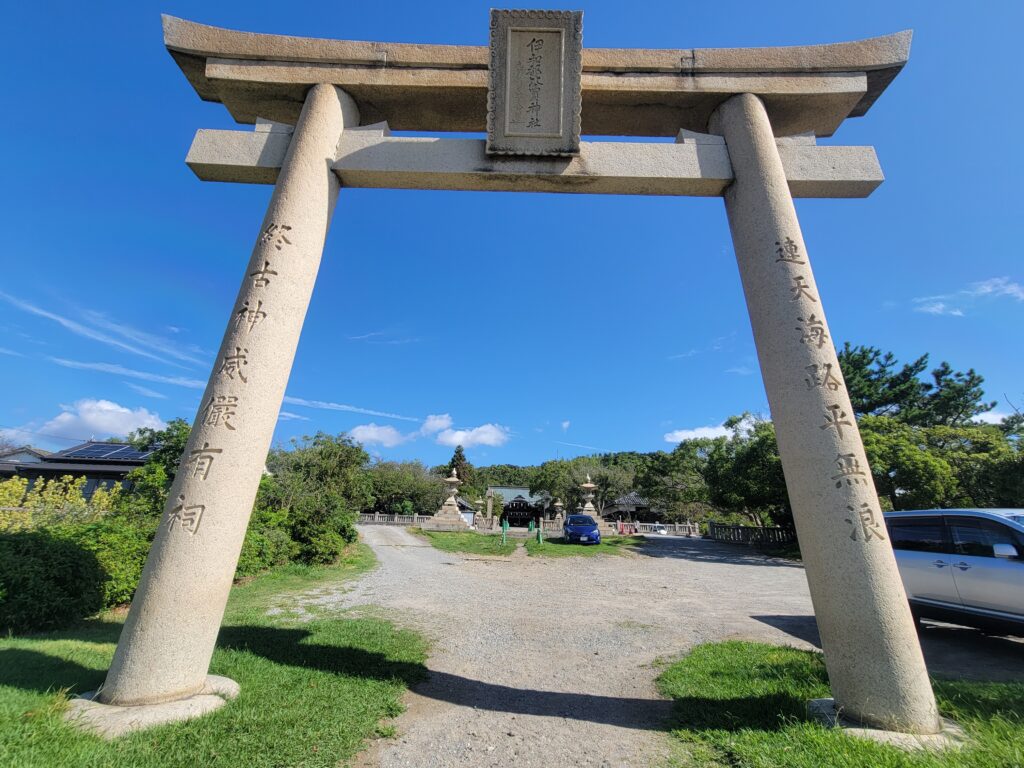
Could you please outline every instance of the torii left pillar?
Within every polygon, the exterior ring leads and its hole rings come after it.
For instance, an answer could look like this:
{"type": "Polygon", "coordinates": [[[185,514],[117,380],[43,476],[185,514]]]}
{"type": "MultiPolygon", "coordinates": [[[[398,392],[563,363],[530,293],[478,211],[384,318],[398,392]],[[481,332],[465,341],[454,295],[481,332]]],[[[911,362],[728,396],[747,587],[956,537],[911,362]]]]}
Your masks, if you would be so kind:
{"type": "Polygon", "coordinates": [[[239,689],[232,681],[207,674],[249,519],[311,297],[340,184],[332,168],[342,130],[359,125],[359,113],[351,97],[333,85],[319,84],[309,90],[236,300],[154,542],[104,685],[91,703],[76,708],[72,714],[106,735],[161,722],[193,716],[217,707],[239,689]]]}

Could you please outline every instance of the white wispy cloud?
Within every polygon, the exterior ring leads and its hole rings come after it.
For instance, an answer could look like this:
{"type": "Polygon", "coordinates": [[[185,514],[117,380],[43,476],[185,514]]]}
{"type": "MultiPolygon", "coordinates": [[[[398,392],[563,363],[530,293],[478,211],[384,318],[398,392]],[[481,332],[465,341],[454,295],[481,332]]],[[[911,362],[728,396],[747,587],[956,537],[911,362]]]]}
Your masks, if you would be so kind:
{"type": "Polygon", "coordinates": [[[730,435],[730,430],[720,425],[718,426],[706,426],[689,429],[677,429],[664,434],[664,440],[669,443],[678,443],[687,440],[702,438],[714,438],[730,435]]]}
{"type": "Polygon", "coordinates": [[[724,370],[724,372],[741,376],[749,376],[753,374],[753,369],[745,365],[737,365],[724,370]]]}
{"type": "Polygon", "coordinates": [[[400,345],[414,343],[420,341],[420,338],[410,337],[404,334],[382,330],[346,337],[350,341],[362,341],[369,344],[392,345],[400,345]]]}
{"type": "MultiPolygon", "coordinates": [[[[668,432],[663,435],[664,440],[669,443],[678,443],[683,441],[704,438],[710,438],[725,437],[731,435],[734,431],[722,425],[710,425],[687,429],[678,429],[668,432]]],[[[756,422],[755,418],[749,415],[739,422],[738,427],[741,432],[747,432],[753,428],[756,422]]]]}
{"type": "Polygon", "coordinates": [[[685,359],[709,352],[717,352],[731,346],[737,335],[736,330],[725,335],[712,338],[707,344],[699,348],[695,347],[683,352],[670,355],[665,359],[672,360],[685,359]]]}
{"type": "Polygon", "coordinates": [[[203,351],[193,346],[184,346],[178,341],[164,338],[109,319],[101,313],[93,311],[85,311],[85,316],[90,323],[102,329],[119,335],[137,344],[163,355],[172,357],[179,360],[203,366],[208,365],[208,360],[201,357],[203,351]]]}
{"type": "Polygon", "coordinates": [[[0,354],[12,356],[25,357],[22,353],[12,350],[6,348],[0,347],[0,354]]]}
{"type": "Polygon", "coordinates": [[[565,420],[561,422],[561,427],[563,431],[564,432],[568,430],[571,424],[570,420],[565,420]]]}
{"type": "Polygon", "coordinates": [[[446,429],[438,433],[436,440],[438,444],[453,447],[461,444],[465,449],[481,445],[496,447],[503,445],[507,442],[511,434],[506,427],[492,423],[488,423],[480,426],[468,429],[446,429]]]}
{"type": "MultiPolygon", "coordinates": [[[[69,360],[62,358],[50,357],[49,361],[67,368],[82,370],[90,370],[142,380],[200,390],[206,388],[206,381],[184,377],[170,376],[132,369],[117,364],[69,360]]],[[[345,404],[316,400],[311,400],[287,395],[283,400],[286,404],[324,410],[345,412],[415,422],[421,421],[417,418],[345,404]]],[[[435,431],[451,425],[450,416],[428,416],[428,422],[432,419],[439,420],[435,431]]],[[[309,420],[307,418],[293,413],[292,418],[309,420]]]]}
{"type": "Polygon", "coordinates": [[[143,349],[139,342],[131,343],[114,337],[99,329],[37,306],[31,303],[0,291],[0,298],[25,312],[47,319],[57,323],[73,334],[96,341],[121,350],[153,360],[181,367],[179,364],[167,359],[167,353],[160,349],[143,349]]]}
{"type": "Polygon", "coordinates": [[[665,358],[671,360],[676,359],[683,359],[695,356],[700,354],[700,349],[693,348],[685,352],[671,355],[670,355],[665,358]]]}
{"type": "Polygon", "coordinates": [[[351,437],[358,442],[365,445],[381,445],[385,447],[394,447],[416,437],[418,433],[403,434],[392,425],[378,425],[373,423],[353,427],[348,432],[351,437]]]}
{"type": "Polygon", "coordinates": [[[451,416],[447,413],[443,414],[428,415],[419,431],[423,435],[431,435],[451,427],[453,423],[451,416]]]}
{"type": "Polygon", "coordinates": [[[1009,297],[1024,302],[1024,287],[1021,283],[1015,282],[1004,276],[974,283],[965,290],[972,296],[982,296],[1009,297]]]}
{"type": "Polygon", "coordinates": [[[165,399],[168,397],[161,393],[143,386],[138,385],[130,382],[124,382],[126,386],[144,396],[154,398],[165,399]]]}
{"type": "Polygon", "coordinates": [[[206,387],[206,382],[185,377],[169,376],[131,369],[120,365],[100,362],[87,362],[70,360],[62,358],[50,357],[50,361],[58,365],[73,369],[98,371],[157,383],[161,383],[196,389],[202,389],[206,387]]]}
{"type": "Polygon", "coordinates": [[[294,413],[286,411],[280,411],[278,419],[282,421],[297,420],[310,421],[309,417],[294,413]]]}
{"type": "Polygon", "coordinates": [[[112,401],[101,399],[82,399],[71,405],[61,405],[62,412],[41,426],[37,432],[56,438],[79,439],[86,436],[97,439],[124,436],[141,427],[163,429],[166,425],[159,415],[144,408],[131,409],[112,401]]]}
{"type": "Polygon", "coordinates": [[[944,315],[960,317],[964,316],[963,310],[957,307],[949,305],[945,302],[932,299],[915,299],[918,305],[914,307],[914,311],[924,313],[938,315],[944,315]]]}
{"type": "Polygon", "coordinates": [[[1005,276],[974,282],[959,290],[951,293],[916,298],[912,300],[914,312],[960,317],[966,316],[966,307],[972,307],[980,301],[1001,298],[1009,298],[1019,302],[1024,302],[1024,285],[1005,276]]]}
{"type": "Polygon", "coordinates": [[[554,441],[556,444],[574,447],[590,450],[596,451],[601,449],[594,446],[570,442],[558,441],[554,441]]]}
{"type": "Polygon", "coordinates": [[[499,446],[507,442],[511,434],[510,430],[500,425],[490,423],[468,429],[453,429],[453,420],[449,413],[429,415],[417,430],[402,432],[391,425],[380,425],[372,422],[354,427],[348,431],[352,438],[365,445],[380,445],[386,447],[392,447],[422,438],[433,437],[438,444],[454,447],[458,445],[468,448],[482,445],[487,446],[499,446]]]}
{"type": "Polygon", "coordinates": [[[419,418],[374,410],[351,405],[318,400],[312,400],[291,396],[284,396],[284,403],[305,407],[325,410],[346,412],[413,422],[419,422],[419,418]]]}
{"type": "Polygon", "coordinates": [[[1006,418],[1012,415],[1013,413],[994,410],[976,416],[975,421],[988,424],[998,425],[1006,418]]]}

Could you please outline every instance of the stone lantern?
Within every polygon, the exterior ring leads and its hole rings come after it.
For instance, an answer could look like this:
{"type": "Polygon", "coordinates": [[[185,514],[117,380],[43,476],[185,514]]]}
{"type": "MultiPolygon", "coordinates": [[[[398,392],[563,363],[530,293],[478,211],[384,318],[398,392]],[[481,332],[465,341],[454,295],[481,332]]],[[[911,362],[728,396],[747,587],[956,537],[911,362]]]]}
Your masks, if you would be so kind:
{"type": "Polygon", "coordinates": [[[552,505],[555,512],[554,520],[558,523],[559,527],[561,527],[563,520],[563,514],[564,504],[559,500],[561,499],[556,499],[552,505]]]}
{"type": "Polygon", "coordinates": [[[582,514],[590,515],[600,525],[602,521],[598,514],[593,502],[595,496],[595,492],[598,486],[592,482],[589,472],[586,477],[586,482],[580,486],[583,491],[584,504],[581,511],[582,514]]]}
{"type": "Polygon", "coordinates": [[[451,474],[443,480],[446,486],[446,498],[440,509],[431,518],[424,520],[422,527],[426,529],[450,531],[466,530],[471,527],[460,512],[457,499],[457,491],[462,482],[458,477],[454,467],[451,474]]]}

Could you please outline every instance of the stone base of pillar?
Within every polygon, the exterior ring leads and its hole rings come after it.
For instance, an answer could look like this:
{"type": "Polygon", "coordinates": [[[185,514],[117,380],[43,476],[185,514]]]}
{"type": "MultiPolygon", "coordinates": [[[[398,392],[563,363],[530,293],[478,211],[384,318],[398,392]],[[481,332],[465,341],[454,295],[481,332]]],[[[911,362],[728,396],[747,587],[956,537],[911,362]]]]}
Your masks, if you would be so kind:
{"type": "Polygon", "coordinates": [[[942,730],[935,734],[915,734],[869,727],[843,717],[832,698],[810,700],[807,705],[808,717],[828,727],[840,728],[847,734],[910,751],[919,750],[939,750],[962,747],[968,738],[962,728],[952,720],[942,717],[942,730]]]}
{"type": "Polygon", "coordinates": [[[426,518],[422,521],[421,528],[425,530],[444,531],[470,531],[471,527],[460,512],[457,503],[450,499],[444,503],[439,511],[432,518],[426,518]]]}
{"type": "Polygon", "coordinates": [[[69,701],[65,718],[69,723],[89,732],[107,739],[113,739],[129,733],[164,724],[192,719],[217,710],[240,693],[239,685],[229,678],[208,674],[203,690],[191,696],[163,703],[132,706],[121,706],[105,704],[95,700],[97,691],[89,692],[69,701]]]}

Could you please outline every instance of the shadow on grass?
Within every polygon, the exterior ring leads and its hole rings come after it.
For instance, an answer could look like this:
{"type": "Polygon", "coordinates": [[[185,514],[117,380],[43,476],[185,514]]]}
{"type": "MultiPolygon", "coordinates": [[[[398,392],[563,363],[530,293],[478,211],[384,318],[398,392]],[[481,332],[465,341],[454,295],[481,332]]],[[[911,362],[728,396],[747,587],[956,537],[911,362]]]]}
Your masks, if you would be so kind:
{"type": "Polygon", "coordinates": [[[307,642],[313,633],[304,629],[243,625],[222,627],[217,646],[224,650],[236,650],[255,654],[281,665],[309,668],[350,677],[370,678],[387,681],[398,680],[409,686],[425,680],[428,669],[421,663],[396,661],[382,654],[351,646],[318,644],[307,642]]]}
{"type": "Polygon", "coordinates": [[[645,730],[662,728],[671,711],[671,702],[653,699],[640,699],[515,688],[442,672],[430,671],[422,664],[391,661],[379,654],[367,652],[357,648],[329,646],[307,642],[310,633],[304,629],[239,626],[222,628],[219,647],[254,653],[280,664],[314,668],[338,674],[387,680],[400,680],[424,697],[469,708],[493,711],[565,718],[645,730]]]}
{"type": "MultiPolygon", "coordinates": [[[[355,678],[370,678],[383,681],[400,681],[409,686],[427,679],[427,669],[423,664],[392,660],[383,654],[345,645],[312,644],[305,641],[314,633],[305,629],[277,628],[258,625],[222,626],[217,646],[220,650],[249,652],[281,665],[308,668],[355,678]]],[[[0,684],[38,692],[67,689],[74,693],[95,689],[104,681],[106,669],[95,669],[46,651],[20,647],[0,648],[0,684]]],[[[19,637],[15,641],[117,643],[122,624],[90,620],[73,629],[19,637]]]]}
{"type": "Polygon", "coordinates": [[[673,727],[697,730],[736,731],[745,730],[777,731],[794,721],[805,719],[806,699],[783,693],[775,693],[757,696],[717,699],[702,697],[682,697],[674,699],[673,727]]]}
{"type": "Polygon", "coordinates": [[[0,649],[0,686],[9,686],[42,693],[66,689],[75,694],[96,689],[103,681],[106,671],[87,667],[79,663],[37,651],[19,648],[0,649]]]}

